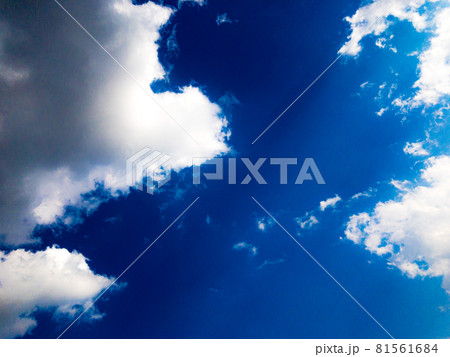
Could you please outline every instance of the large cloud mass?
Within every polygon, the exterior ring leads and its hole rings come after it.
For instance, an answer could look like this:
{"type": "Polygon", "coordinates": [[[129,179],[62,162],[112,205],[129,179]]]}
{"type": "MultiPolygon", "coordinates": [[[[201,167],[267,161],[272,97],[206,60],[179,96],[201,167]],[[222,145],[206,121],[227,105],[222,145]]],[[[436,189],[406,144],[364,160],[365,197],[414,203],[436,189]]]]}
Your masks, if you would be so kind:
{"type": "Polygon", "coordinates": [[[150,2],[141,6],[134,6],[128,0],[82,2],[76,1],[62,1],[62,5],[82,24],[129,73],[122,70],[55,2],[30,0],[22,3],[10,2],[4,4],[0,21],[0,93],[0,238],[11,246],[25,242],[36,224],[50,224],[64,212],[65,204],[82,204],[80,194],[94,189],[96,182],[102,182],[111,190],[125,189],[125,160],[146,146],[175,157],[169,162],[176,171],[191,165],[193,157],[212,157],[227,151],[226,138],[228,134],[227,123],[218,105],[211,102],[199,88],[187,86],[176,92],[153,93],[148,85],[155,80],[163,79],[167,76],[158,59],[159,30],[170,18],[174,10],[150,2]]]}
{"type": "Polygon", "coordinates": [[[357,244],[362,244],[370,251],[379,255],[388,255],[390,262],[411,277],[422,276],[443,276],[443,286],[450,294],[450,156],[439,156],[427,160],[426,167],[422,172],[421,178],[424,182],[415,186],[409,182],[405,182],[399,187],[403,190],[396,199],[385,202],[379,202],[372,213],[365,212],[352,216],[347,224],[346,238],[357,244]]]}
{"type": "MultiPolygon", "coordinates": [[[[212,157],[228,151],[226,141],[229,131],[220,107],[214,103],[197,87],[187,86],[173,92],[153,93],[149,86],[153,81],[166,79],[167,75],[158,58],[159,31],[170,19],[175,10],[151,2],[137,7],[127,0],[79,2],[75,1],[60,2],[120,64],[116,62],[104,51],[53,1],[28,0],[19,2],[1,2],[0,17],[0,243],[14,247],[30,241],[30,233],[37,224],[52,224],[60,216],[65,224],[73,224],[78,217],[61,217],[67,204],[93,211],[101,200],[81,195],[92,190],[99,181],[112,192],[127,192],[125,177],[126,159],[147,146],[172,156],[169,167],[178,171],[192,164],[192,157],[212,157]]],[[[55,247],[33,253],[20,249],[0,253],[0,337],[24,336],[38,324],[32,314],[38,309],[56,308],[57,312],[71,316],[110,284],[110,279],[93,273],[82,254],[55,247]]]]}

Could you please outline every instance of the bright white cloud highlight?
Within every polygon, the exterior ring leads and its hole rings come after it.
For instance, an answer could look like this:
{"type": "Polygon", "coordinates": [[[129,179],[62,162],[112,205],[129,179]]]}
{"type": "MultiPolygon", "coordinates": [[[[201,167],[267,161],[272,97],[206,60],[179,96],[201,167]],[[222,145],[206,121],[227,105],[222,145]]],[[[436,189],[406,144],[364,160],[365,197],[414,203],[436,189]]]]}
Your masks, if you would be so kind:
{"type": "Polygon", "coordinates": [[[333,208],[334,207],[335,207],[338,202],[342,200],[341,199],[337,194],[336,196],[320,202],[319,206],[321,211],[323,211],[329,207],[333,208]]]}
{"type": "Polygon", "coordinates": [[[420,61],[419,68],[420,77],[413,86],[419,90],[413,99],[415,105],[422,103],[429,105],[437,104],[441,98],[450,96],[450,8],[445,8],[437,14],[433,22],[434,30],[434,34],[430,42],[430,46],[423,52],[419,56],[420,61]]]}
{"type": "MultiPolygon", "coordinates": [[[[80,306],[84,306],[91,302],[100,292],[112,283],[112,279],[94,273],[89,267],[84,256],[76,252],[71,253],[65,249],[54,247],[49,247],[43,251],[32,252],[20,249],[7,253],[0,251],[0,338],[9,338],[23,336],[31,331],[38,324],[32,315],[38,309],[50,309],[55,308],[57,312],[72,315],[79,310],[80,306]]],[[[91,319],[99,317],[92,314],[91,319]]]]}
{"type": "Polygon", "coordinates": [[[379,255],[388,254],[389,262],[411,277],[422,276],[434,277],[443,276],[443,288],[450,292],[450,156],[444,156],[429,158],[421,175],[422,184],[401,185],[403,189],[395,200],[384,202],[379,202],[372,213],[365,212],[351,216],[345,232],[346,238],[357,244],[362,244],[370,251],[379,255]]]}
{"type": "Polygon", "coordinates": [[[377,116],[381,116],[390,108],[385,107],[387,108],[382,108],[377,112],[376,113],[377,116]]]}
{"type": "MultiPolygon", "coordinates": [[[[65,1],[64,5],[79,21],[131,74],[141,87],[112,60],[54,3],[31,0],[29,7],[6,8],[0,15],[0,82],[2,93],[0,100],[1,123],[0,148],[0,166],[5,169],[0,172],[0,241],[14,246],[30,241],[30,233],[37,224],[50,224],[61,218],[64,224],[80,223],[80,217],[62,217],[66,205],[78,206],[89,213],[101,203],[101,199],[82,197],[83,193],[93,190],[99,182],[114,195],[119,191],[128,192],[125,180],[125,161],[146,146],[172,156],[169,167],[178,171],[192,164],[192,157],[214,157],[229,150],[226,141],[229,131],[220,106],[214,103],[197,87],[190,85],[173,92],[154,93],[148,86],[155,80],[163,80],[168,76],[158,59],[159,30],[170,20],[174,10],[151,2],[134,7],[129,0],[90,1],[88,12],[83,1],[65,1]],[[24,16],[31,6],[41,8],[40,17],[24,16]],[[170,117],[174,118],[199,142],[198,146],[170,117]],[[160,103],[170,116],[156,104],[151,97],[160,103]]],[[[18,249],[6,254],[0,251],[0,337],[23,336],[37,324],[32,315],[38,309],[55,309],[59,313],[74,313],[80,305],[85,305],[110,283],[110,279],[93,273],[81,254],[54,247],[34,253],[18,249]]]]}
{"type": "Polygon", "coordinates": [[[375,43],[377,47],[384,48],[385,48],[386,44],[386,39],[384,38],[380,38],[378,39],[377,39],[375,43]]]}
{"type": "Polygon", "coordinates": [[[20,20],[15,21],[14,29],[6,22],[1,26],[12,30],[4,32],[0,38],[0,64],[21,63],[28,76],[17,77],[0,78],[0,83],[7,81],[8,85],[4,87],[5,97],[0,98],[1,124],[0,151],[0,166],[8,169],[0,175],[0,186],[7,187],[0,196],[0,239],[12,245],[20,244],[29,240],[30,234],[36,224],[51,224],[64,213],[64,207],[69,204],[91,210],[100,202],[83,201],[81,194],[94,189],[96,182],[101,182],[113,193],[119,190],[126,192],[125,171],[125,160],[146,146],[174,157],[166,169],[172,168],[177,171],[192,165],[192,157],[215,157],[230,150],[226,143],[229,133],[227,120],[223,117],[221,107],[213,102],[197,87],[191,85],[180,88],[178,92],[153,93],[148,86],[155,80],[163,80],[168,75],[158,60],[159,29],[167,23],[175,10],[151,2],[135,7],[129,0],[91,1],[87,12],[83,2],[67,1],[63,4],[131,74],[146,90],[141,88],[52,2],[35,5],[42,7],[42,14],[52,19],[29,18],[21,29],[20,20]],[[195,143],[169,116],[176,119],[199,144],[195,143]],[[24,40],[19,43],[14,37],[19,32],[24,40]],[[44,52],[51,42],[52,56],[44,52]],[[160,103],[170,116],[155,103],[151,97],[160,103]],[[16,50],[8,53],[12,41],[16,50]]]}
{"type": "Polygon", "coordinates": [[[429,152],[425,149],[423,147],[424,142],[417,142],[413,143],[407,142],[403,150],[406,154],[409,154],[415,156],[428,156],[429,154],[429,152]]]}

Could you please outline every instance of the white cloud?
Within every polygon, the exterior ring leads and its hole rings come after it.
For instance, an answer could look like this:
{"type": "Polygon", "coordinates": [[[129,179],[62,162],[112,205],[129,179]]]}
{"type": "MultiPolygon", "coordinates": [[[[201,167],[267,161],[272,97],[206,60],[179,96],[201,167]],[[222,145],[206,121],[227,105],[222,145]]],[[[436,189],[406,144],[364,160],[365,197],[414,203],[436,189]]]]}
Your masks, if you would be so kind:
{"type": "Polygon", "coordinates": [[[386,108],[382,108],[377,112],[376,113],[377,116],[381,116],[389,109],[387,106],[386,108]]]}
{"type": "MultiPolygon", "coordinates": [[[[359,8],[353,16],[345,18],[351,25],[351,31],[348,42],[338,51],[355,57],[362,49],[360,42],[366,35],[380,36],[394,22],[386,19],[391,16],[401,21],[410,21],[417,32],[427,31],[432,34],[428,45],[423,51],[415,53],[419,56],[420,62],[418,68],[419,78],[414,85],[417,90],[413,97],[393,104],[402,104],[401,108],[409,108],[421,105],[435,105],[450,95],[450,24],[448,20],[450,16],[449,0],[439,1],[439,6],[423,6],[430,3],[434,3],[439,0],[375,0],[370,3],[359,8]],[[379,16],[379,20],[374,22],[379,16]]],[[[375,43],[379,47],[384,48],[386,44],[386,38],[378,38],[375,43]]],[[[389,51],[398,52],[395,47],[390,46],[389,51]]]]}
{"type": "Polygon", "coordinates": [[[419,51],[414,51],[406,55],[412,57],[417,57],[419,55],[419,51]]]}
{"type": "Polygon", "coordinates": [[[320,202],[318,208],[305,213],[302,217],[298,217],[294,219],[296,223],[300,226],[300,229],[304,230],[308,230],[319,224],[319,220],[317,217],[320,213],[325,211],[329,207],[334,208],[341,199],[337,194],[335,197],[329,198],[325,200],[320,202]]]}
{"type": "Polygon", "coordinates": [[[384,48],[386,45],[386,39],[384,38],[378,38],[375,43],[377,47],[384,48]]]}
{"type": "Polygon", "coordinates": [[[265,231],[266,227],[265,223],[261,220],[260,219],[257,223],[258,229],[262,231],[265,231]]]}
{"type": "Polygon", "coordinates": [[[360,88],[364,88],[363,89],[367,87],[372,87],[373,84],[368,81],[364,82],[360,85],[360,88]]]}
{"type": "Polygon", "coordinates": [[[441,98],[448,97],[450,93],[450,8],[445,8],[438,13],[434,21],[434,34],[430,42],[430,46],[418,56],[420,60],[419,69],[420,76],[414,86],[418,91],[413,99],[415,105],[423,103],[429,105],[437,104],[441,98]]]}
{"type": "Polygon", "coordinates": [[[270,219],[264,218],[260,218],[256,221],[258,229],[262,231],[266,231],[266,229],[274,224],[274,221],[270,219]]]}
{"type": "Polygon", "coordinates": [[[274,259],[276,260],[269,259],[264,261],[258,268],[259,269],[261,269],[267,266],[279,264],[283,263],[285,260],[282,258],[278,259],[274,259]]]}
{"type": "MultiPolygon", "coordinates": [[[[429,41],[422,50],[410,52],[407,56],[419,56],[419,63],[417,71],[419,77],[414,84],[415,92],[408,98],[401,97],[393,100],[392,105],[399,107],[401,113],[405,113],[411,109],[423,105],[427,106],[441,104],[445,104],[450,95],[450,21],[450,0],[372,0],[371,2],[362,6],[350,17],[344,19],[350,23],[350,34],[346,43],[340,48],[339,53],[354,56],[358,55],[362,51],[361,40],[369,35],[381,36],[397,20],[410,22],[416,31],[421,32],[426,31],[429,35],[429,41]]],[[[387,47],[387,37],[377,37],[374,45],[382,48],[387,47]]],[[[388,49],[397,54],[397,48],[389,44],[388,49]]],[[[394,83],[389,92],[388,98],[391,97],[396,86],[394,83]]],[[[381,116],[385,112],[384,108],[376,114],[381,116]]],[[[381,99],[381,90],[376,99],[381,99]]],[[[389,40],[395,36],[390,35],[389,40]]]]}
{"type": "MultiPolygon", "coordinates": [[[[20,249],[6,253],[0,250],[0,338],[9,338],[23,336],[31,331],[37,324],[32,314],[38,309],[47,309],[56,308],[57,313],[73,315],[82,306],[86,306],[104,289],[112,283],[112,279],[94,273],[89,267],[84,256],[76,252],[71,253],[65,249],[54,247],[49,247],[43,251],[32,252],[20,249]]],[[[90,318],[98,318],[98,315],[91,315],[90,318]]]]}
{"type": "Polygon", "coordinates": [[[370,3],[358,9],[354,15],[350,17],[346,17],[345,20],[350,23],[351,29],[351,33],[346,44],[339,49],[339,53],[344,53],[347,47],[351,46],[345,54],[356,56],[362,49],[360,42],[364,37],[371,34],[378,35],[382,34],[391,24],[387,19],[390,15],[401,20],[406,20],[411,22],[417,31],[423,31],[426,27],[427,15],[420,13],[419,9],[425,4],[426,0],[375,0],[370,3]]]}
{"type": "Polygon", "coordinates": [[[53,3],[38,4],[47,18],[27,17],[27,22],[20,12],[28,10],[19,7],[0,16],[2,26],[13,28],[8,21],[15,17],[13,34],[20,32],[24,40],[18,43],[8,32],[0,39],[0,44],[15,43],[16,52],[6,51],[13,46],[2,46],[1,63],[19,63],[29,76],[20,80],[20,84],[3,87],[0,102],[2,136],[0,140],[0,166],[7,168],[0,176],[0,185],[5,188],[0,196],[0,239],[12,245],[26,242],[36,224],[49,224],[62,214],[67,204],[95,209],[97,202],[84,202],[79,195],[95,188],[95,182],[104,182],[106,189],[127,191],[124,172],[126,159],[146,146],[172,156],[170,167],[177,171],[192,165],[192,157],[213,157],[228,151],[227,138],[229,134],[220,106],[214,103],[197,87],[187,85],[176,92],[153,93],[148,86],[154,81],[163,79],[168,75],[158,60],[159,29],[168,22],[174,10],[151,2],[135,7],[127,0],[116,0],[112,2],[92,1],[87,12],[83,2],[68,1],[64,4],[78,19],[132,75],[147,91],[141,88],[53,3]],[[152,95],[201,145],[197,145],[152,99],[152,95]]]}
{"type": "Polygon", "coordinates": [[[372,196],[368,193],[364,192],[359,192],[361,193],[358,193],[352,196],[351,199],[354,200],[360,199],[362,197],[368,197],[372,196]]]}
{"type": "Polygon", "coordinates": [[[227,13],[223,13],[223,14],[218,15],[216,19],[216,23],[218,26],[222,25],[226,23],[233,23],[233,22],[227,13]]]}
{"type": "Polygon", "coordinates": [[[363,192],[360,192],[356,194],[351,197],[351,200],[355,200],[359,199],[363,197],[371,197],[373,193],[376,190],[371,187],[367,190],[363,192]]]}
{"type": "Polygon", "coordinates": [[[242,242],[236,243],[233,247],[234,250],[248,250],[249,254],[252,256],[253,256],[257,255],[258,251],[257,247],[256,247],[253,245],[244,241],[242,242]]]}
{"type": "Polygon", "coordinates": [[[421,175],[422,183],[414,185],[409,183],[410,188],[402,184],[402,190],[396,199],[385,202],[379,202],[372,213],[364,212],[350,217],[345,234],[347,238],[357,244],[362,244],[370,251],[379,255],[389,254],[388,258],[391,265],[395,266],[410,277],[423,276],[436,277],[443,276],[443,288],[450,292],[450,156],[444,156],[429,158],[426,162],[426,166],[421,175]]]}
{"type": "Polygon", "coordinates": [[[407,142],[403,150],[406,154],[409,154],[415,156],[428,156],[429,154],[429,152],[425,149],[423,147],[424,142],[417,142],[413,143],[407,142]]]}
{"type": "Polygon", "coordinates": [[[296,221],[300,226],[301,229],[310,229],[315,225],[319,223],[318,219],[314,216],[308,213],[302,218],[297,218],[296,221]]]}
{"type": "Polygon", "coordinates": [[[400,191],[407,191],[411,186],[411,182],[406,180],[404,181],[396,180],[392,179],[390,182],[390,184],[400,191]]]}
{"type": "Polygon", "coordinates": [[[336,196],[320,202],[320,210],[323,211],[329,207],[335,207],[338,202],[342,200],[341,199],[337,194],[336,196]]]}
{"type": "Polygon", "coordinates": [[[410,107],[411,102],[409,99],[395,98],[392,102],[393,105],[398,107],[402,113],[406,113],[410,107]]]}

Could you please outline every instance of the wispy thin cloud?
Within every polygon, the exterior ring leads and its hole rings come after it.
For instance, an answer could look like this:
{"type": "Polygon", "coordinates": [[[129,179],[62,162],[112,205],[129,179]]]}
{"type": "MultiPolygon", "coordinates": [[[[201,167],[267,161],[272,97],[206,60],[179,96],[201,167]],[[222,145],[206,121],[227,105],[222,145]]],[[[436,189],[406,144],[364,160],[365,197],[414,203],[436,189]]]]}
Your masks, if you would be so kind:
{"type": "Polygon", "coordinates": [[[283,258],[278,259],[274,260],[269,259],[265,260],[258,268],[259,269],[261,269],[269,265],[274,265],[282,263],[285,261],[283,258]]]}
{"type": "Polygon", "coordinates": [[[253,245],[244,241],[237,243],[233,246],[234,251],[235,250],[248,250],[249,254],[252,256],[254,256],[258,254],[258,248],[253,245]]]}

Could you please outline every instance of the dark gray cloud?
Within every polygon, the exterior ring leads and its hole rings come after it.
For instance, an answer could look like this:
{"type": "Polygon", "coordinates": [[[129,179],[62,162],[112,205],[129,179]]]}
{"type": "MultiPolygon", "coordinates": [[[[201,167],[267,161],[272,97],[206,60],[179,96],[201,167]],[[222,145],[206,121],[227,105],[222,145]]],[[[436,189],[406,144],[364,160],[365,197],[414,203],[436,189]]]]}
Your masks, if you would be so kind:
{"type": "MultiPolygon", "coordinates": [[[[181,88],[181,93],[146,93],[53,1],[28,0],[19,2],[1,1],[0,22],[0,186],[0,233],[7,244],[19,244],[27,240],[36,223],[51,223],[62,210],[65,204],[79,202],[80,194],[93,188],[94,180],[104,180],[107,187],[115,189],[125,188],[124,177],[125,159],[146,146],[156,148],[175,157],[172,166],[177,170],[190,165],[192,156],[214,156],[227,151],[225,128],[228,122],[222,117],[220,107],[212,102],[196,87],[181,88]],[[149,96],[153,97],[202,145],[197,145],[149,96]]],[[[151,3],[136,7],[124,0],[95,2],[66,1],[60,2],[132,75],[146,89],[153,80],[164,78],[165,72],[158,60],[156,42],[159,38],[159,30],[169,19],[174,10],[151,3]]]]}

